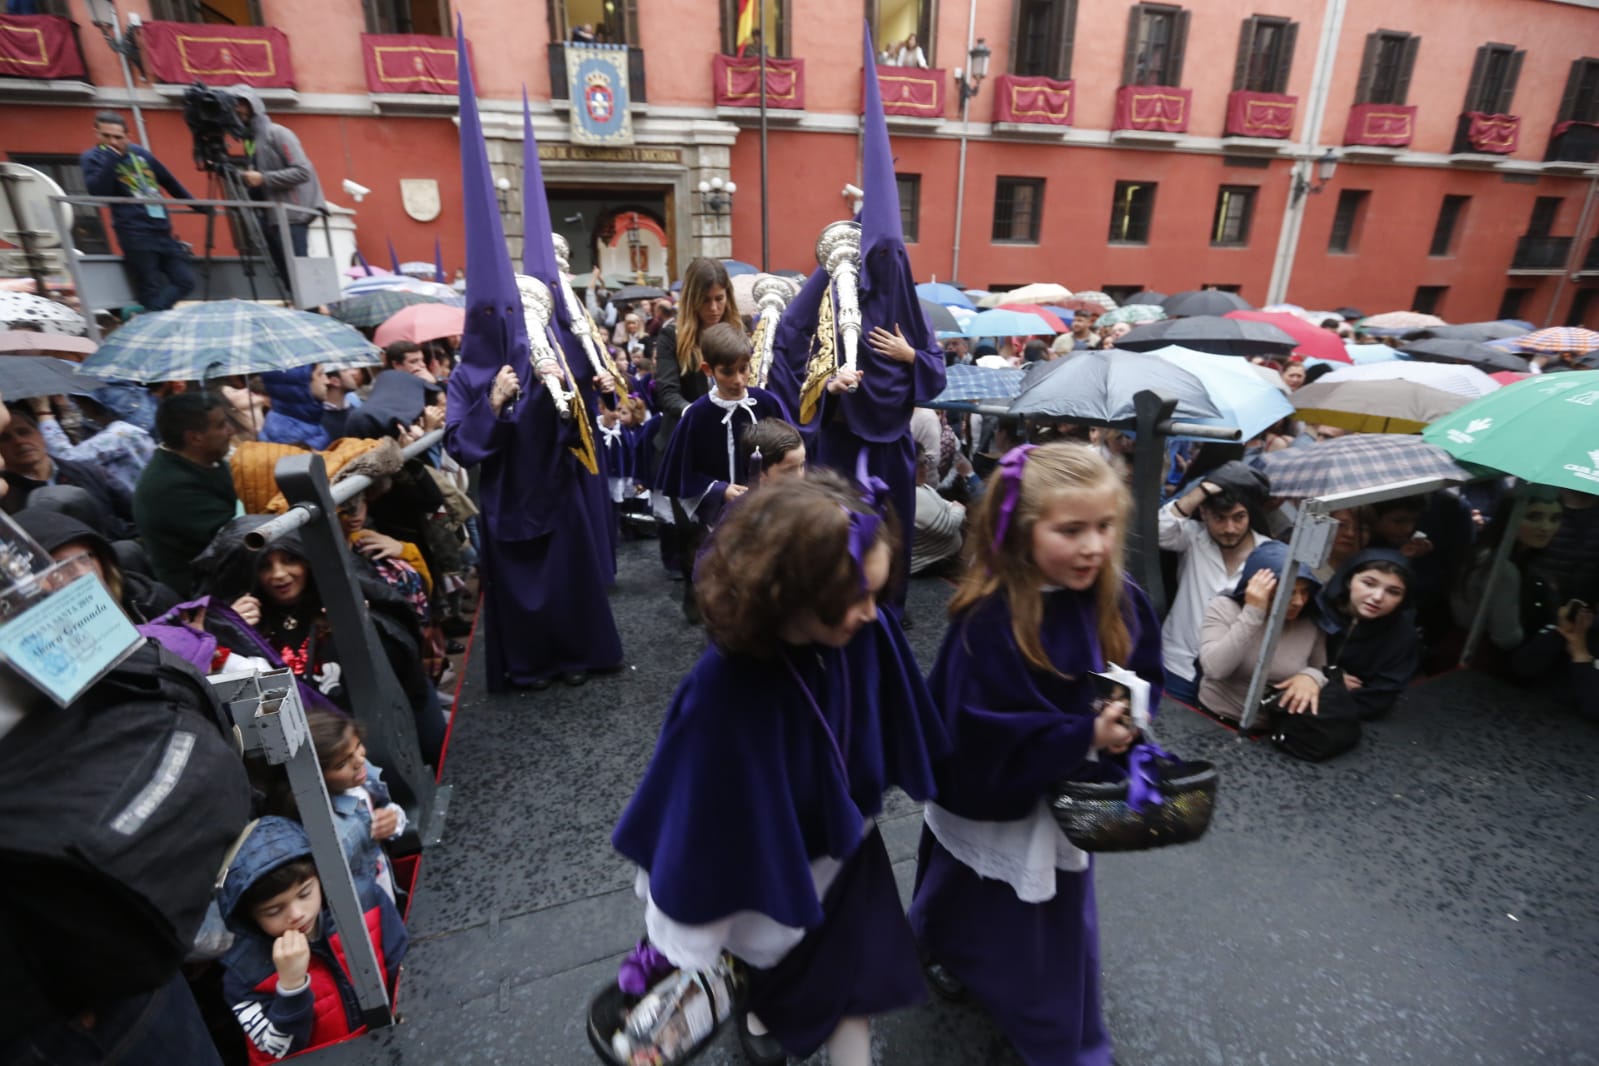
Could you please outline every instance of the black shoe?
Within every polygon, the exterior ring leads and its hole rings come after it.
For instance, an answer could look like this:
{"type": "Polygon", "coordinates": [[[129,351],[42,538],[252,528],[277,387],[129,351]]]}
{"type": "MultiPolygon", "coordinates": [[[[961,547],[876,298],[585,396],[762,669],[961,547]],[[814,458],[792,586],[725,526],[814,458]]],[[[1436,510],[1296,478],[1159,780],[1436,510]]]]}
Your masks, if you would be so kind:
{"type": "Polygon", "coordinates": [[[579,687],[586,683],[589,675],[583,671],[572,671],[561,674],[561,681],[570,687],[579,687]]]}
{"type": "Polygon", "coordinates": [[[786,1053],[776,1039],[769,1034],[752,1034],[748,1027],[748,1012],[740,1012],[737,1019],[739,1042],[746,1059],[755,1066],[783,1066],[789,1061],[786,1053]]]}
{"type": "Polygon", "coordinates": [[[446,653],[451,655],[460,654],[466,652],[466,646],[459,641],[451,639],[447,642],[445,646],[446,653]]]}
{"type": "Polygon", "coordinates": [[[907,612],[900,615],[900,623],[902,631],[909,631],[913,629],[915,624],[913,617],[907,612]]]}
{"type": "Polygon", "coordinates": [[[527,690],[539,692],[547,690],[551,685],[551,679],[547,678],[540,678],[524,683],[517,683],[516,687],[527,690]]]}
{"type": "Polygon", "coordinates": [[[929,984],[938,995],[950,1002],[964,1002],[967,997],[967,991],[963,983],[941,963],[930,960],[924,963],[924,971],[929,984]]]}

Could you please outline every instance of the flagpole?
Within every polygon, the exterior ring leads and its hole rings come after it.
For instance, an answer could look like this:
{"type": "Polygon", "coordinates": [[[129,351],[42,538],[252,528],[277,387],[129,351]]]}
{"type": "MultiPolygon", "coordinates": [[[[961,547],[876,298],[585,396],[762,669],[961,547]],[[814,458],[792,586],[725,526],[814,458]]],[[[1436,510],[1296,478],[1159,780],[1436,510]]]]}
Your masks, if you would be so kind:
{"type": "Polygon", "coordinates": [[[766,0],[752,0],[758,4],[758,23],[760,39],[759,56],[760,104],[760,205],[761,227],[761,268],[764,273],[769,270],[768,156],[767,99],[767,55],[765,15],[766,0]]]}

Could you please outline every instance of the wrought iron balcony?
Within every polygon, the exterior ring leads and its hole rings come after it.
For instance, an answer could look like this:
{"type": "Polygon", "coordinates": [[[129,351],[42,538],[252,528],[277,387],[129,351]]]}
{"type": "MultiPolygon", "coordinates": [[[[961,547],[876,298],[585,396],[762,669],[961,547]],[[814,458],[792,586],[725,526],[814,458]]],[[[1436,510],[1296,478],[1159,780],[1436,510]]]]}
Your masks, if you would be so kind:
{"type": "Polygon", "coordinates": [[[1524,235],[1518,239],[1510,268],[1511,272],[1546,272],[1557,273],[1564,269],[1574,241],[1574,237],[1532,236],[1524,235]]]}
{"type": "MultiPolygon", "coordinates": [[[[551,83],[551,99],[557,101],[570,101],[570,93],[566,42],[548,44],[547,49],[551,83]]],[[[628,93],[631,104],[643,104],[647,102],[644,50],[638,47],[628,46],[628,93]]]]}

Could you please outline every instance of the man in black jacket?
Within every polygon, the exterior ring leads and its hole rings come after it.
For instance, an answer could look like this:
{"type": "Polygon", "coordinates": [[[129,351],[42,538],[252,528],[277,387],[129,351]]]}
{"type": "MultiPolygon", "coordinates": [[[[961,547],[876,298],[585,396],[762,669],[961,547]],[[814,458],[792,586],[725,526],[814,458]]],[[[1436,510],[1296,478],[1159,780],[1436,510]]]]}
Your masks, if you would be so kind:
{"type": "Polygon", "coordinates": [[[0,430],[0,459],[4,464],[3,477],[8,487],[3,502],[4,509],[13,515],[23,509],[34,491],[49,485],[70,485],[84,489],[93,498],[102,518],[102,526],[113,540],[130,539],[136,535],[131,494],[125,486],[111,478],[96,464],[54,458],[49,455],[34,414],[25,404],[9,405],[10,423],[0,430]]]}

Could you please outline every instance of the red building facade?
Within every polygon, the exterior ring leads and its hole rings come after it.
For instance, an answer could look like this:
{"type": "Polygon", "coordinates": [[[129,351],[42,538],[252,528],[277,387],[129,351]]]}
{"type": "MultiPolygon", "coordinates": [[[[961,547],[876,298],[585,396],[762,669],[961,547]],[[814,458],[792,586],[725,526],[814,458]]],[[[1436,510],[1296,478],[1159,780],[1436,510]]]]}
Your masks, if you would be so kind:
{"type": "Polygon", "coordinates": [[[1283,298],[1308,307],[1417,308],[1460,321],[1502,316],[1599,325],[1599,11],[1587,0],[1211,0],[1186,5],[1100,0],[871,0],[856,8],[813,0],[766,0],[766,208],[763,213],[759,62],[737,52],[737,0],[710,9],[678,0],[549,0],[542,6],[498,0],[116,0],[117,21],[138,45],[128,75],[82,0],[53,0],[54,16],[0,19],[0,147],[10,159],[42,165],[70,184],[71,157],[92,141],[92,112],[138,104],[152,150],[187,177],[190,138],[177,106],[184,81],[252,81],[313,156],[330,200],[351,209],[368,260],[430,258],[437,237],[447,266],[462,261],[451,26],[459,15],[469,36],[492,159],[505,179],[508,229],[517,245],[522,86],[531,98],[555,223],[575,246],[573,269],[670,277],[696,253],[762,261],[772,268],[809,269],[816,233],[853,207],[843,186],[857,179],[861,17],[888,54],[882,70],[911,257],[918,275],[997,289],[1040,279],[1109,292],[1225,285],[1257,303],[1283,298]],[[568,40],[589,35],[626,47],[631,141],[588,145],[572,130],[568,40]],[[358,204],[340,190],[346,179],[373,190],[358,204]],[[442,209],[426,218],[430,188],[442,209]]]}

